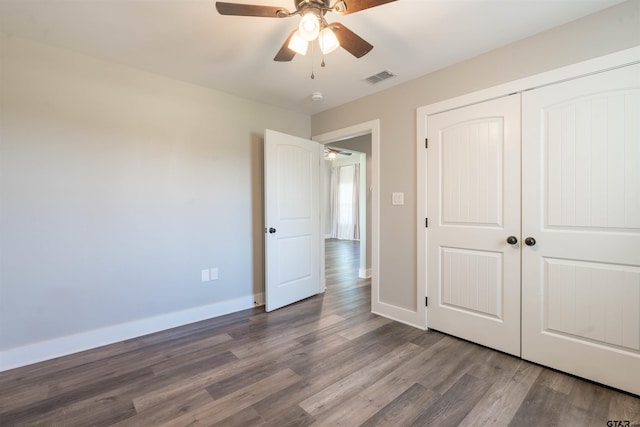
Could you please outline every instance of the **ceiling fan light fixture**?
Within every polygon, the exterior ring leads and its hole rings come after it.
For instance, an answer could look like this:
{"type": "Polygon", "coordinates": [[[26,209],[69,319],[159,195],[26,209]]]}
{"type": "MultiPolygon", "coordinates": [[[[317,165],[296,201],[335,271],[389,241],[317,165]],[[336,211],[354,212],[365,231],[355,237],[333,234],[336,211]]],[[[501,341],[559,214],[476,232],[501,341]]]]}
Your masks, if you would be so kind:
{"type": "Polygon", "coordinates": [[[335,160],[337,157],[337,152],[333,150],[329,150],[326,156],[326,159],[329,160],[335,160]]]}
{"type": "Polygon", "coordinates": [[[318,41],[323,54],[327,54],[337,49],[340,45],[338,40],[334,32],[327,26],[320,32],[318,41]]]}
{"type": "Polygon", "coordinates": [[[299,25],[298,32],[303,39],[307,41],[312,41],[317,38],[320,31],[320,21],[317,15],[314,11],[308,11],[303,15],[299,25]]]}
{"type": "Polygon", "coordinates": [[[306,53],[308,48],[308,41],[304,40],[302,36],[299,33],[299,31],[296,31],[291,38],[288,45],[288,48],[303,56],[307,54],[306,53]]]}

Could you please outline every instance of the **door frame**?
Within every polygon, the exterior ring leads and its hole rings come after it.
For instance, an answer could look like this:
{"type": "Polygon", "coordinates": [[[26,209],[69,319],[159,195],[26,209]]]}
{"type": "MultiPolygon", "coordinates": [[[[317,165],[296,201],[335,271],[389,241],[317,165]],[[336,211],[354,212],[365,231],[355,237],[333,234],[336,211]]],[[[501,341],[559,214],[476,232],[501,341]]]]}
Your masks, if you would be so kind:
{"type": "MultiPolygon", "coordinates": [[[[372,183],[371,224],[371,276],[372,298],[372,313],[379,309],[379,190],[379,181],[380,119],[369,121],[314,136],[310,139],[323,145],[337,142],[368,134],[371,134],[371,179],[372,183]]],[[[321,286],[326,290],[325,264],[323,255],[325,251],[324,238],[321,238],[321,286]]],[[[327,220],[325,210],[321,209],[320,217],[321,230],[325,230],[327,220]]],[[[325,169],[321,167],[321,183],[325,178],[325,169]]],[[[321,185],[321,200],[325,199],[324,189],[321,185]]],[[[363,249],[361,245],[361,254],[363,249]]]]}
{"type": "MultiPolygon", "coordinates": [[[[429,217],[426,206],[426,194],[428,174],[426,163],[428,152],[425,143],[428,132],[427,125],[428,116],[487,101],[504,96],[529,90],[625,66],[640,63],[640,45],[632,48],[588,60],[499,85],[421,107],[417,109],[417,137],[416,146],[417,180],[417,277],[418,294],[422,288],[427,298],[427,265],[426,260],[428,235],[424,220],[429,217]]],[[[427,308],[419,305],[426,330],[429,326],[427,308]]]]}

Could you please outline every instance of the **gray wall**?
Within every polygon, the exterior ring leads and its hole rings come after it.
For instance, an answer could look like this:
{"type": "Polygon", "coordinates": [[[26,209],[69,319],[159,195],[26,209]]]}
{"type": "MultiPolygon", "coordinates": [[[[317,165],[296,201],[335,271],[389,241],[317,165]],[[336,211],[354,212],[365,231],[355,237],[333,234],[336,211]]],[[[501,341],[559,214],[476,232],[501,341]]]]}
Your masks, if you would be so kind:
{"type": "Polygon", "coordinates": [[[40,45],[1,35],[0,127],[0,351],[111,326],[243,298],[252,303],[254,294],[263,292],[262,144],[265,127],[306,138],[310,137],[310,117],[47,46],[40,45]],[[201,283],[201,268],[219,267],[219,281],[201,283]]]}
{"type": "Polygon", "coordinates": [[[427,75],[423,77],[347,104],[312,116],[312,135],[317,135],[380,118],[381,145],[380,150],[380,271],[379,284],[381,301],[391,305],[412,310],[417,309],[416,286],[425,286],[416,282],[416,153],[416,109],[422,106],[599,56],[640,45],[640,0],[632,0],[595,14],[427,75]],[[391,207],[391,194],[395,191],[404,191],[405,205],[391,207]]]}

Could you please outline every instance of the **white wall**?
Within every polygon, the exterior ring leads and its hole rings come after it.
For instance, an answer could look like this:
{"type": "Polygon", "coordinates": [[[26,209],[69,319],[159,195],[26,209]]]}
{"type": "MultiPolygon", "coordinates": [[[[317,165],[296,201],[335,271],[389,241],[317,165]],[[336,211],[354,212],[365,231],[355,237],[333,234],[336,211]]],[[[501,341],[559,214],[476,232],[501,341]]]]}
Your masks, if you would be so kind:
{"type": "Polygon", "coordinates": [[[253,306],[254,296],[263,292],[262,144],[265,127],[306,138],[310,137],[310,117],[55,48],[1,35],[0,40],[0,352],[1,369],[212,316],[253,306]],[[201,283],[201,268],[219,267],[219,281],[201,283]]]}
{"type": "MultiPolygon", "coordinates": [[[[312,116],[312,135],[318,135],[377,119],[380,119],[380,256],[379,299],[387,306],[418,313],[417,287],[425,285],[416,283],[417,226],[425,221],[416,217],[416,108],[467,93],[540,73],[549,70],[640,45],[640,0],[632,0],[611,8],[427,75],[409,82],[312,116]],[[405,205],[391,206],[391,192],[405,192],[405,205]]],[[[424,323],[418,319],[416,325],[424,323]]]]}

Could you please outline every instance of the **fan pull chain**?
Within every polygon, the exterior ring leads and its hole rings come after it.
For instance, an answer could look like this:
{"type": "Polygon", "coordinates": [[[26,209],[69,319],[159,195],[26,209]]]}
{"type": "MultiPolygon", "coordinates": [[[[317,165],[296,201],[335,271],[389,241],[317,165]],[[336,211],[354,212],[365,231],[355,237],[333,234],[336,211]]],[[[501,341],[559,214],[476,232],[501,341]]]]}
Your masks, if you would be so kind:
{"type": "Polygon", "coordinates": [[[315,50],[314,48],[315,44],[313,43],[311,43],[311,66],[312,64],[311,71],[311,79],[315,79],[314,68],[314,64],[315,50]]]}

